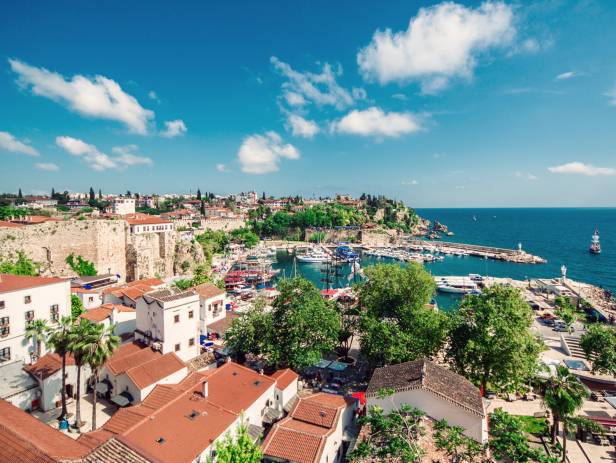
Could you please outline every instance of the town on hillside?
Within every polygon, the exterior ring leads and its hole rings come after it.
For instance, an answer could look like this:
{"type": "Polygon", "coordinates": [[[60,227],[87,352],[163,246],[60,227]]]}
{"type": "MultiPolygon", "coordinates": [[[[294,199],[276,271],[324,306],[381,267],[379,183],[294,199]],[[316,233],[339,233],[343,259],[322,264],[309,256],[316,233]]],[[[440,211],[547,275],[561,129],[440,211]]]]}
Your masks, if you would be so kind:
{"type": "Polygon", "coordinates": [[[92,187],[88,193],[55,192],[45,197],[3,193],[0,202],[0,461],[177,463],[234,462],[308,463],[437,462],[610,462],[616,445],[616,304],[610,292],[569,278],[565,267],[554,278],[517,280],[486,275],[435,276],[424,265],[443,259],[480,258],[538,266],[545,260],[524,251],[454,243],[447,225],[426,220],[401,201],[368,194],[327,198],[275,197],[252,192],[223,196],[199,190],[189,194],[148,195],[138,193],[106,194],[92,187]],[[456,298],[456,310],[438,307],[442,295],[456,298]]]}

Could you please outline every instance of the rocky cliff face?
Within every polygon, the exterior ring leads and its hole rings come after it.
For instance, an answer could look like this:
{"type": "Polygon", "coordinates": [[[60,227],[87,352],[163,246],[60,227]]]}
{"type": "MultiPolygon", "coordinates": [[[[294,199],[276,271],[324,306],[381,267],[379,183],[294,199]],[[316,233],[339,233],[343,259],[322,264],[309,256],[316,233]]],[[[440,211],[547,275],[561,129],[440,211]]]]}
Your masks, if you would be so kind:
{"type": "Polygon", "coordinates": [[[196,266],[205,263],[206,259],[201,245],[193,240],[189,240],[179,239],[176,243],[173,269],[175,274],[183,274],[188,273],[192,270],[194,270],[196,266]]]}

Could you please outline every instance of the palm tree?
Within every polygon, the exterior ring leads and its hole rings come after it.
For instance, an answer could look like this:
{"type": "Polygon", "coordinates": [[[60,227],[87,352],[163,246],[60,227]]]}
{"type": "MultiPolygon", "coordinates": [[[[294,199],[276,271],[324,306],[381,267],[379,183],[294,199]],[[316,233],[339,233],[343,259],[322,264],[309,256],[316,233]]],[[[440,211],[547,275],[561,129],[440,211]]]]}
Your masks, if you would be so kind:
{"type": "Polygon", "coordinates": [[[116,325],[106,326],[101,324],[97,324],[89,335],[80,344],[85,356],[85,360],[91,368],[92,374],[92,431],[96,430],[96,386],[99,380],[100,372],[103,366],[112,355],[114,350],[119,346],[120,340],[118,336],[112,335],[116,325]]]}
{"type": "Polygon", "coordinates": [[[563,422],[563,463],[566,458],[567,428],[567,424],[569,420],[582,405],[588,394],[583,384],[566,367],[558,366],[556,371],[556,375],[549,378],[545,383],[546,388],[543,400],[546,407],[550,409],[553,417],[552,432],[552,445],[556,442],[559,422],[563,422]]]}
{"type": "Polygon", "coordinates": [[[65,419],[67,414],[66,399],[66,357],[69,352],[70,337],[69,337],[73,322],[71,317],[62,317],[60,321],[59,327],[56,331],[52,332],[47,341],[48,344],[53,348],[54,352],[62,357],[62,387],[61,391],[62,409],[59,419],[61,421],[65,419]]]}
{"type": "Polygon", "coordinates": [[[28,323],[25,334],[25,338],[28,340],[32,339],[34,343],[34,347],[36,351],[37,359],[41,357],[42,345],[50,329],[45,319],[37,319],[28,323]]]}
{"type": "Polygon", "coordinates": [[[81,420],[81,411],[80,407],[81,391],[81,374],[83,365],[86,364],[85,353],[82,347],[83,343],[91,334],[95,326],[90,320],[81,318],[78,324],[73,325],[69,333],[69,337],[68,350],[73,356],[77,370],[76,403],[75,421],[74,426],[79,429],[83,424],[81,420]]]}

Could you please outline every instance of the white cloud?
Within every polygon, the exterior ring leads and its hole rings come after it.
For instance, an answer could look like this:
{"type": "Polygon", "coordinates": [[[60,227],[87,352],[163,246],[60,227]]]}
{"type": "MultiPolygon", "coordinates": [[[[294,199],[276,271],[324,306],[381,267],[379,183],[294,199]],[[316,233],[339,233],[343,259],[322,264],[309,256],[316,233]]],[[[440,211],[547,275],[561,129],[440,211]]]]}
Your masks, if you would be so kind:
{"type": "Polygon", "coordinates": [[[518,178],[530,181],[533,181],[538,180],[538,177],[533,174],[528,172],[516,171],[515,173],[514,171],[514,176],[518,178]]]}
{"type": "Polygon", "coordinates": [[[395,93],[397,94],[393,94],[392,97],[393,98],[397,100],[403,101],[407,101],[408,99],[408,98],[405,94],[401,93],[395,93]]]}
{"type": "Polygon", "coordinates": [[[219,172],[225,172],[226,168],[225,164],[220,163],[216,165],[216,170],[219,172]]]}
{"type": "Polygon", "coordinates": [[[33,147],[26,141],[21,141],[16,138],[11,134],[7,132],[0,131],[0,149],[12,152],[24,154],[31,156],[38,156],[39,154],[37,150],[33,147]]]}
{"type": "Polygon", "coordinates": [[[111,157],[104,153],[100,152],[96,146],[87,143],[82,140],[67,136],[56,137],[56,144],[65,151],[74,156],[82,157],[88,166],[94,170],[99,171],[103,171],[109,169],[116,169],[120,170],[127,167],[138,165],[150,165],[154,163],[150,158],[141,156],[134,154],[137,149],[137,145],[130,145],[114,147],[112,150],[117,156],[111,157]]]}
{"type": "Polygon", "coordinates": [[[156,92],[152,90],[148,92],[148,98],[149,98],[154,101],[159,102],[160,102],[160,100],[156,92]]]}
{"type": "Polygon", "coordinates": [[[251,174],[263,174],[278,171],[280,159],[285,158],[294,160],[299,159],[300,153],[292,144],[284,144],[280,136],[276,132],[270,131],[263,135],[257,134],[251,135],[245,138],[238,152],[238,159],[240,163],[242,171],[251,174]]]}
{"type": "Polygon", "coordinates": [[[302,72],[296,71],[288,64],[273,56],[269,59],[276,70],[287,79],[282,86],[284,91],[283,95],[288,104],[292,106],[301,106],[311,101],[320,106],[333,106],[340,110],[350,106],[358,99],[364,99],[367,93],[362,89],[353,89],[349,92],[337,83],[336,77],[342,75],[342,69],[339,65],[335,69],[329,64],[324,62],[320,73],[302,72]]]}
{"type": "Polygon", "coordinates": [[[489,49],[510,44],[515,36],[514,17],[512,8],[504,3],[487,1],[477,8],[473,9],[451,2],[444,2],[432,7],[420,9],[417,15],[411,19],[407,31],[393,32],[389,29],[375,31],[371,43],[358,53],[357,60],[361,73],[366,80],[381,83],[419,81],[424,93],[434,93],[445,88],[453,77],[471,78],[479,55],[489,49]]]}
{"type": "Polygon", "coordinates": [[[571,162],[565,164],[548,168],[548,171],[553,173],[570,174],[575,174],[588,176],[609,175],[616,175],[616,168],[598,167],[580,162],[571,162]]]}
{"type": "Polygon", "coordinates": [[[410,181],[405,181],[401,182],[402,185],[409,186],[413,186],[418,185],[418,181],[416,180],[412,180],[410,181]]]}
{"type": "Polygon", "coordinates": [[[577,73],[573,71],[569,71],[560,74],[556,76],[555,80],[567,80],[578,76],[578,73],[577,73]]]}
{"type": "Polygon", "coordinates": [[[391,137],[397,137],[402,135],[416,132],[422,129],[419,118],[415,115],[407,112],[399,113],[393,112],[385,113],[382,109],[375,107],[371,107],[365,110],[353,110],[339,120],[334,122],[331,127],[333,132],[359,135],[364,136],[391,137]]]}
{"type": "Polygon", "coordinates": [[[161,136],[168,138],[172,138],[174,137],[183,135],[187,132],[187,128],[185,124],[182,120],[178,119],[179,120],[165,121],[165,130],[161,132],[161,136]]]}
{"type": "Polygon", "coordinates": [[[37,169],[52,172],[58,171],[60,167],[53,163],[36,163],[35,166],[37,169]]]}
{"type": "Polygon", "coordinates": [[[315,136],[320,130],[319,126],[312,120],[308,120],[298,115],[294,114],[289,114],[287,122],[287,126],[291,131],[294,136],[298,136],[306,138],[311,138],[315,136]]]}
{"type": "Polygon", "coordinates": [[[24,88],[31,88],[32,93],[64,104],[74,111],[84,116],[118,121],[127,126],[130,131],[142,135],[148,133],[148,124],[154,117],[154,112],[144,108],[140,105],[136,98],[124,92],[118,83],[106,77],[99,75],[89,78],[78,74],[68,79],[58,73],[52,72],[44,68],[37,68],[15,59],[9,59],[10,67],[18,76],[17,83],[24,88]]]}

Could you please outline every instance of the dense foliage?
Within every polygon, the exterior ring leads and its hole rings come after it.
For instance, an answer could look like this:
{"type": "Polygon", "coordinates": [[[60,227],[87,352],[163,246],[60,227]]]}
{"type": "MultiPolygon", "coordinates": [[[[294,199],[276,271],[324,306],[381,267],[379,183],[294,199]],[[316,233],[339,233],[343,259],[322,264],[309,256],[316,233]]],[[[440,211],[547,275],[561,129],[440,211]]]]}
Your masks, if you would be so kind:
{"type": "Polygon", "coordinates": [[[6,220],[13,217],[20,218],[18,217],[23,217],[29,214],[27,210],[22,208],[15,208],[11,206],[8,205],[0,207],[0,220],[6,220]]]}
{"type": "Polygon", "coordinates": [[[438,420],[434,426],[434,441],[437,448],[445,452],[451,459],[452,463],[471,463],[478,462],[483,460],[482,455],[483,449],[481,445],[473,439],[464,434],[464,428],[460,426],[449,426],[446,420],[438,420]]]}
{"type": "Polygon", "coordinates": [[[241,361],[247,354],[260,355],[267,365],[278,367],[289,367],[296,370],[300,370],[318,363],[324,353],[335,348],[338,341],[340,326],[340,316],[331,303],[323,299],[318,289],[308,280],[301,278],[295,278],[280,281],[278,287],[280,294],[275,300],[271,312],[265,312],[257,306],[245,315],[233,321],[225,336],[227,344],[236,358],[241,361]]]}
{"type": "Polygon", "coordinates": [[[81,314],[85,313],[85,310],[82,302],[80,298],[74,294],[72,294],[71,297],[71,319],[76,320],[81,314]]]}
{"type": "Polygon", "coordinates": [[[231,231],[230,236],[231,241],[241,244],[248,248],[252,248],[258,244],[260,240],[258,235],[248,228],[239,228],[231,231]]]}
{"type": "Polygon", "coordinates": [[[97,276],[97,271],[93,263],[78,255],[76,258],[73,252],[66,257],[65,261],[74,272],[81,277],[86,276],[97,276]]]}
{"type": "Polygon", "coordinates": [[[228,433],[225,435],[224,439],[217,441],[215,445],[216,463],[260,463],[262,460],[262,453],[259,445],[254,443],[248,434],[247,428],[245,424],[241,424],[238,428],[235,437],[228,433]]]}
{"type": "Polygon", "coordinates": [[[26,255],[23,251],[17,251],[17,257],[14,261],[10,260],[0,260],[0,273],[27,276],[37,276],[38,274],[37,265],[30,259],[26,255]]]}
{"type": "Polygon", "coordinates": [[[447,318],[443,313],[433,309],[429,304],[435,287],[433,279],[420,264],[412,263],[403,268],[395,264],[381,264],[365,268],[366,280],[358,286],[360,305],[362,312],[360,321],[361,341],[361,350],[373,365],[393,364],[425,357],[434,357],[444,344],[447,332],[447,318]]]}
{"type": "Polygon", "coordinates": [[[532,323],[532,310],[522,297],[519,290],[512,287],[500,285],[485,289],[481,295],[469,295],[462,301],[459,311],[453,316],[447,355],[455,370],[486,390],[487,385],[500,391],[520,391],[536,374],[538,357],[543,345],[530,330],[532,323]]]}
{"type": "Polygon", "coordinates": [[[586,333],[582,335],[580,345],[592,367],[592,373],[607,374],[616,376],[616,331],[614,328],[596,323],[591,325],[586,333]]]}

